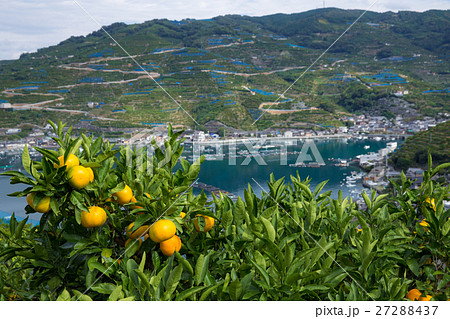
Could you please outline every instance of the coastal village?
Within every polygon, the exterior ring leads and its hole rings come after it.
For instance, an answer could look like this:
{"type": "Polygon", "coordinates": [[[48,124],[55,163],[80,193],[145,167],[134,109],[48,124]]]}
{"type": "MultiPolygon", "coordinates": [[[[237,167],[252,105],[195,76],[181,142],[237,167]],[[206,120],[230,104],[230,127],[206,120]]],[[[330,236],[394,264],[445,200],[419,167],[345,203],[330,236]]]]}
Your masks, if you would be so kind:
{"type": "MultiPolygon", "coordinates": [[[[341,166],[358,165],[365,173],[352,172],[345,182],[347,187],[353,187],[355,181],[362,178],[363,186],[382,193],[388,184],[388,179],[400,178],[400,172],[394,170],[388,163],[388,156],[401,146],[395,141],[401,141],[418,132],[424,131],[448,120],[450,113],[438,114],[438,119],[429,117],[406,122],[400,114],[394,119],[388,119],[383,116],[360,115],[351,117],[343,116],[340,120],[353,125],[338,127],[319,127],[315,129],[268,129],[261,131],[246,131],[234,129],[216,121],[211,121],[205,124],[203,130],[188,129],[184,131],[185,145],[185,153],[194,153],[194,145],[199,146],[201,153],[205,155],[206,160],[219,160],[225,157],[217,155],[214,149],[217,145],[241,144],[245,143],[253,145],[255,149],[241,150],[234,156],[248,157],[255,156],[255,151],[262,155],[267,154],[279,154],[275,151],[269,149],[284,142],[291,146],[293,141],[299,141],[340,138],[344,140],[353,138],[361,140],[370,139],[387,141],[386,147],[376,152],[372,152],[368,148],[366,154],[359,155],[355,158],[343,159],[326,159],[329,165],[341,166]],[[260,145],[268,142],[273,145],[260,145]]],[[[53,135],[50,124],[43,127],[35,127],[29,135],[17,141],[5,141],[9,135],[20,133],[20,128],[0,128],[0,171],[4,171],[17,168],[21,164],[20,156],[25,145],[49,148],[56,148],[56,144],[52,139],[53,135]]],[[[110,141],[121,145],[133,145],[140,147],[148,145],[154,140],[161,145],[167,137],[167,126],[159,125],[149,129],[136,128],[124,129],[119,129],[128,133],[128,137],[109,138],[110,141]]],[[[94,136],[100,136],[116,128],[112,127],[101,129],[83,121],[73,129],[87,129],[93,132],[94,136]]],[[[405,173],[408,178],[415,181],[412,187],[418,187],[422,180],[423,169],[419,168],[409,168],[405,173]]],[[[293,166],[321,167],[315,162],[289,165],[293,166]]],[[[29,146],[31,157],[37,159],[41,155],[29,146]]],[[[186,154],[185,158],[191,161],[195,159],[193,154],[186,154]]]]}

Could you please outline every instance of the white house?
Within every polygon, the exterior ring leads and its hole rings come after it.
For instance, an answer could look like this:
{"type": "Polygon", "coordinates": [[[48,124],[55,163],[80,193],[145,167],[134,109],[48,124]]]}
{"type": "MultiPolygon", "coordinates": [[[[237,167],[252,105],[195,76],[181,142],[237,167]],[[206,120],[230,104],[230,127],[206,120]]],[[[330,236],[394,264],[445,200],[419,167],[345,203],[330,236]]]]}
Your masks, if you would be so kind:
{"type": "Polygon", "coordinates": [[[12,107],[11,103],[0,103],[0,109],[8,109],[12,108],[12,107]]]}
{"type": "Polygon", "coordinates": [[[7,129],[6,134],[16,134],[21,132],[21,129],[15,128],[10,128],[12,129],[7,129]]]}

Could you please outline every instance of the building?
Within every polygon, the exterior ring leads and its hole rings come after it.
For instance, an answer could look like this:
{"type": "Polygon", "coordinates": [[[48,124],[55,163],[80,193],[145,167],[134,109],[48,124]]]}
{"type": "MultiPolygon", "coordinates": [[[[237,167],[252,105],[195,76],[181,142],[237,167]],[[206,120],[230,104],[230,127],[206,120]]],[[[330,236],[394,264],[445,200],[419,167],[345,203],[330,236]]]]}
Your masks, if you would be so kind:
{"type": "Polygon", "coordinates": [[[405,176],[411,179],[413,179],[424,176],[423,175],[423,169],[419,168],[409,168],[406,173],[405,176]]]}
{"type": "Polygon", "coordinates": [[[21,132],[21,129],[15,128],[10,128],[12,129],[7,129],[6,132],[6,134],[16,134],[21,132]]]}
{"type": "Polygon", "coordinates": [[[284,137],[288,138],[292,138],[293,136],[293,132],[291,131],[288,131],[284,132],[284,137]]]}
{"type": "Polygon", "coordinates": [[[0,103],[0,109],[11,109],[12,107],[11,103],[0,103]]]}

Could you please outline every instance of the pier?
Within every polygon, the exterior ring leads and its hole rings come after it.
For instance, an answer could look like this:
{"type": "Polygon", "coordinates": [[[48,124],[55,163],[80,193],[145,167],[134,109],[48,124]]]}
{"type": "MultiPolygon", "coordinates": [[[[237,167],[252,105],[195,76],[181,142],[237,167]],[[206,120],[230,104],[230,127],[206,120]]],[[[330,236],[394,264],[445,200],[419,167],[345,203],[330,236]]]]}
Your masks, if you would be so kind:
{"type": "Polygon", "coordinates": [[[237,196],[227,191],[221,189],[214,186],[199,182],[196,183],[192,186],[194,187],[206,191],[219,197],[221,192],[224,195],[226,195],[232,199],[237,199],[237,196]]]}

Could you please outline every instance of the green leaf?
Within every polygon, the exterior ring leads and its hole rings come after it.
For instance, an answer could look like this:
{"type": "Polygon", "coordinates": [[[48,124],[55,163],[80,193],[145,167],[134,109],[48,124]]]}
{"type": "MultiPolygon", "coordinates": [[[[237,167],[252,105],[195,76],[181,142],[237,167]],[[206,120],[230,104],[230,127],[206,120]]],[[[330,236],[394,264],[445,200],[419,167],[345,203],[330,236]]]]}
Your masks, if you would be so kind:
{"type": "Polygon", "coordinates": [[[124,294],[122,290],[122,285],[118,285],[112,292],[109,297],[108,300],[109,301],[117,301],[118,299],[122,299],[124,296],[124,294]]]}
{"type": "Polygon", "coordinates": [[[142,258],[140,263],[139,266],[139,270],[144,271],[144,269],[146,261],[146,252],[143,252],[142,258]]]}
{"type": "Polygon", "coordinates": [[[84,197],[83,196],[80,192],[76,191],[72,191],[70,197],[70,199],[71,203],[79,209],[83,211],[88,211],[88,207],[86,205],[84,201],[84,197]]]}
{"type": "Polygon", "coordinates": [[[417,276],[420,276],[419,267],[418,261],[415,259],[407,259],[406,262],[411,271],[417,276]]]}
{"type": "Polygon", "coordinates": [[[268,238],[271,242],[273,242],[275,241],[276,233],[274,228],[271,222],[263,217],[261,215],[259,218],[263,224],[267,234],[268,238]]]}
{"type": "Polygon", "coordinates": [[[80,291],[73,289],[72,292],[77,299],[75,300],[82,301],[93,301],[92,298],[87,295],[82,294],[80,291]]]}
{"type": "Polygon", "coordinates": [[[222,217],[222,224],[225,230],[227,228],[232,225],[233,219],[233,217],[232,210],[229,210],[223,214],[222,217]]]}
{"type": "Polygon", "coordinates": [[[85,167],[96,168],[102,167],[102,165],[96,162],[88,162],[81,165],[81,166],[85,167]]]}
{"type": "Polygon", "coordinates": [[[439,171],[447,168],[450,167],[450,163],[444,163],[442,164],[441,164],[435,167],[431,172],[431,177],[432,177],[438,173],[439,171]]]}
{"type": "Polygon", "coordinates": [[[149,294],[151,294],[151,288],[150,281],[147,277],[142,270],[138,269],[134,269],[134,271],[138,276],[141,281],[141,282],[146,288],[149,294]]]}
{"type": "Polygon", "coordinates": [[[200,255],[197,261],[195,269],[195,275],[196,283],[199,284],[204,281],[204,279],[208,270],[209,262],[209,257],[210,259],[209,253],[206,257],[202,254],[203,255],[200,255]]]}
{"type": "Polygon", "coordinates": [[[57,152],[53,150],[49,150],[37,147],[34,147],[34,149],[43,155],[47,158],[51,160],[53,162],[59,164],[58,156],[58,152],[57,152]]]}
{"type": "Polygon", "coordinates": [[[71,143],[66,151],[64,155],[64,163],[68,157],[69,154],[74,154],[77,152],[81,145],[83,140],[80,137],[71,142],[71,143]]]}
{"type": "Polygon", "coordinates": [[[133,301],[135,300],[135,296],[131,296],[129,297],[124,298],[117,300],[120,301],[133,301]]]}
{"type": "Polygon", "coordinates": [[[122,191],[125,187],[125,182],[119,182],[121,183],[117,184],[117,186],[110,190],[110,193],[113,193],[111,194],[116,193],[122,191]]]}
{"type": "Polygon", "coordinates": [[[442,234],[444,237],[449,233],[450,229],[450,219],[448,219],[444,224],[442,227],[442,234]]]}
{"type": "Polygon", "coordinates": [[[163,300],[170,300],[170,298],[177,287],[182,275],[183,267],[182,265],[177,265],[171,272],[165,286],[165,291],[164,293],[163,300]]]}
{"type": "Polygon", "coordinates": [[[70,293],[69,293],[65,288],[61,294],[60,294],[56,300],[57,301],[70,301],[71,299],[70,293]]]}
{"type": "Polygon", "coordinates": [[[253,253],[253,256],[256,263],[264,269],[266,269],[266,262],[264,256],[257,250],[256,249],[253,253]]]}
{"type": "Polygon", "coordinates": [[[31,175],[33,175],[31,172],[31,160],[28,149],[27,145],[25,144],[22,155],[22,164],[25,171],[31,175]]]}
{"type": "Polygon", "coordinates": [[[135,286],[137,289],[139,286],[139,280],[137,275],[136,274],[135,270],[140,268],[139,267],[138,265],[133,259],[129,259],[127,262],[126,266],[128,275],[132,281],[132,282],[135,286]]]}
{"type": "Polygon", "coordinates": [[[102,294],[106,294],[109,295],[116,289],[116,285],[109,283],[99,283],[92,286],[91,287],[92,290],[102,294]]]}
{"type": "Polygon", "coordinates": [[[267,272],[260,266],[252,260],[249,261],[255,266],[255,267],[260,274],[264,279],[266,284],[266,289],[269,289],[271,287],[270,282],[270,278],[267,272]]]}
{"type": "Polygon", "coordinates": [[[24,227],[27,222],[29,217],[26,217],[25,219],[18,223],[18,224],[15,230],[14,237],[17,238],[21,238],[22,234],[22,231],[24,227]]]}
{"type": "Polygon", "coordinates": [[[317,196],[321,191],[328,181],[329,180],[324,180],[326,181],[323,181],[317,185],[314,192],[315,196],[317,196]]]}
{"type": "Polygon", "coordinates": [[[178,260],[183,266],[184,268],[190,275],[194,275],[194,272],[192,267],[188,260],[187,260],[181,256],[182,255],[178,253],[180,252],[175,251],[175,255],[178,260]]]}
{"type": "Polygon", "coordinates": [[[198,287],[193,287],[183,291],[177,295],[175,301],[181,301],[186,299],[198,292],[204,289],[206,287],[200,286],[196,286],[198,287]]]}
{"type": "Polygon", "coordinates": [[[449,274],[445,274],[439,282],[437,289],[438,290],[440,290],[450,282],[450,276],[449,274]]]}
{"type": "Polygon", "coordinates": [[[234,301],[235,301],[239,300],[243,289],[242,284],[239,280],[238,278],[229,285],[229,290],[230,298],[234,301]]]}
{"type": "Polygon", "coordinates": [[[240,197],[239,196],[235,204],[234,211],[234,220],[236,224],[236,225],[240,225],[244,219],[245,217],[245,205],[240,197]]]}
{"type": "Polygon", "coordinates": [[[199,301],[203,301],[218,287],[223,284],[224,280],[222,280],[217,283],[216,284],[209,287],[203,292],[199,300],[199,301]]]}

